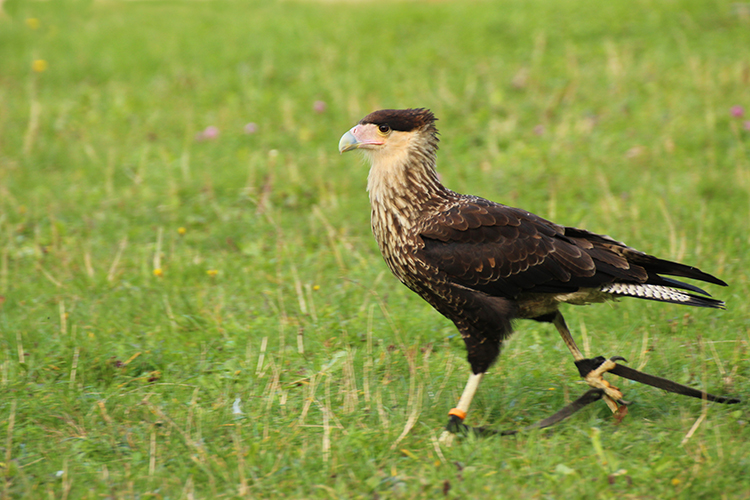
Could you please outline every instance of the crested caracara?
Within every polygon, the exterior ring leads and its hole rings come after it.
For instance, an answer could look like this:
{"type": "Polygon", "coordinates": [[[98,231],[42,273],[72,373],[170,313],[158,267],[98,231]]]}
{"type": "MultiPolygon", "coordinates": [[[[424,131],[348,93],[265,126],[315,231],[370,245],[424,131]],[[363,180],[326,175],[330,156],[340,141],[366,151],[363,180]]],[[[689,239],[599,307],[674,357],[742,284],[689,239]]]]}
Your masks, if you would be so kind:
{"type": "Polygon", "coordinates": [[[481,378],[498,356],[504,340],[511,334],[514,319],[530,319],[554,324],[574,357],[581,375],[590,386],[604,391],[604,399],[614,412],[624,403],[622,392],[601,377],[615,366],[616,356],[603,362],[584,358],[575,343],[558,308],[563,303],[582,305],[625,296],[700,307],[723,308],[724,302],[710,298],[703,289],[667,276],[693,279],[723,286],[727,283],[693,267],[653,257],[609,237],[554,223],[526,211],[446,189],[441,183],[435,169],[438,140],[434,116],[428,109],[375,110],[342,136],[338,151],[362,150],[371,165],[368,180],[372,230],[387,265],[396,277],[456,325],[465,343],[472,372],[458,404],[450,413],[449,428],[455,428],[464,418],[481,378]]]}

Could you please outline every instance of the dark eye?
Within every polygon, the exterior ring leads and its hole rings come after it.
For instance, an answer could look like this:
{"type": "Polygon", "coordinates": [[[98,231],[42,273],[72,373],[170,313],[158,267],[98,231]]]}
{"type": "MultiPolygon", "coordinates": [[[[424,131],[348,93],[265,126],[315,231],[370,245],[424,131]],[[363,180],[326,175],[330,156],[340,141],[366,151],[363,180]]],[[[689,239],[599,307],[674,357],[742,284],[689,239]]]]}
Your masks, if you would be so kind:
{"type": "Polygon", "coordinates": [[[385,134],[389,133],[391,129],[390,128],[387,124],[382,124],[378,126],[378,129],[380,133],[385,134]]]}

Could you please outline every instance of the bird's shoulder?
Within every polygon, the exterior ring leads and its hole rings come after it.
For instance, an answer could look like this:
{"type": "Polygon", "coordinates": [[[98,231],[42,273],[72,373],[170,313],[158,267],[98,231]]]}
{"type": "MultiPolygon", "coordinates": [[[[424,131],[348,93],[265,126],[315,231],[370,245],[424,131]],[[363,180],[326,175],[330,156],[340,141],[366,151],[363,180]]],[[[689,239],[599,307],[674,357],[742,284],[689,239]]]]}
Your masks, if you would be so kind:
{"type": "Polygon", "coordinates": [[[447,242],[451,241],[473,243],[490,242],[495,243],[537,235],[541,237],[564,237],[565,228],[525,210],[490,201],[480,197],[454,194],[449,201],[435,207],[423,216],[415,228],[420,237],[447,242]]]}

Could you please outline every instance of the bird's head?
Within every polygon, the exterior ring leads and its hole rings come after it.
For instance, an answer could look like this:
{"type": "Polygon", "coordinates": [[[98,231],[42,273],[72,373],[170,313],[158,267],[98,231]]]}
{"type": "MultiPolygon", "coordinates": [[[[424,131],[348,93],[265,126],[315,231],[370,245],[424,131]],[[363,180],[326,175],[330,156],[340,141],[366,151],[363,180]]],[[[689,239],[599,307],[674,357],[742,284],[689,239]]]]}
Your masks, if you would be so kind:
{"type": "Polygon", "coordinates": [[[436,119],[432,112],[427,109],[409,109],[399,110],[387,109],[373,112],[365,117],[361,121],[342,136],[339,143],[339,149],[341,153],[356,149],[362,149],[373,163],[386,158],[394,159],[407,154],[414,149],[431,152],[431,157],[437,148],[437,131],[434,124],[436,119]]]}

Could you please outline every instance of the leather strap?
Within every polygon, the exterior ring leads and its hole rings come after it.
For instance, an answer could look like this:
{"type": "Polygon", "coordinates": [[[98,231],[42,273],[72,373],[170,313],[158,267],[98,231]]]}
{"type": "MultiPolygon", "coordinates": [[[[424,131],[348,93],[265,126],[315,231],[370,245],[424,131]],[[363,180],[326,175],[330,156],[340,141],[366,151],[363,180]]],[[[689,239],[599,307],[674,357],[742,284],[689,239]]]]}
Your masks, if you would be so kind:
{"type": "MultiPolygon", "coordinates": [[[[516,434],[520,432],[549,427],[564,420],[585,407],[603,397],[603,391],[599,389],[591,389],[580,397],[551,416],[519,430],[498,431],[482,427],[470,427],[463,424],[461,419],[454,415],[451,418],[447,428],[450,432],[459,433],[472,433],[479,436],[496,435],[506,436],[516,434]]],[[[741,403],[740,399],[713,395],[675,382],[668,379],[644,373],[620,364],[616,364],[615,368],[608,372],[628,379],[681,395],[704,399],[714,402],[728,404],[741,403]]]]}
{"type": "Polygon", "coordinates": [[[608,372],[640,383],[641,383],[665,390],[669,392],[719,403],[730,404],[735,404],[741,402],[740,399],[715,395],[687,386],[675,382],[668,379],[644,373],[621,364],[616,364],[615,368],[608,372]]]}
{"type": "Polygon", "coordinates": [[[478,436],[485,436],[496,435],[507,436],[516,434],[521,432],[549,427],[564,420],[591,403],[597,401],[603,397],[603,390],[599,389],[591,389],[580,397],[551,416],[539,421],[520,430],[514,430],[498,431],[484,427],[470,427],[464,424],[455,416],[451,416],[447,429],[449,432],[465,434],[471,433],[478,436]]]}
{"type": "Polygon", "coordinates": [[[522,431],[527,431],[535,429],[542,429],[553,425],[567,418],[588,405],[603,398],[603,391],[600,389],[591,389],[580,397],[551,416],[537,422],[520,430],[503,431],[499,433],[502,435],[512,435],[522,431]]]}

